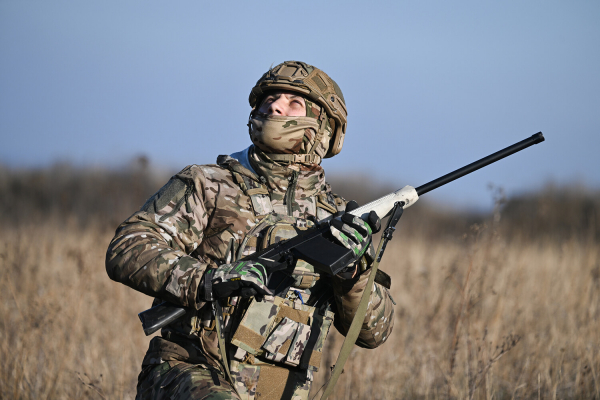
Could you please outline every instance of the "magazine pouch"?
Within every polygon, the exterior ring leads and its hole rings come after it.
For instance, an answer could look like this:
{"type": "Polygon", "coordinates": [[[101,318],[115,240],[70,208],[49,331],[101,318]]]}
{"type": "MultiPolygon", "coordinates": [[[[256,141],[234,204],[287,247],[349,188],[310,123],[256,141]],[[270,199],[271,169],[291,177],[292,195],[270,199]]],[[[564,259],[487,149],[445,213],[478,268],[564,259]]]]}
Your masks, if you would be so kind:
{"type": "Polygon", "coordinates": [[[317,371],[319,367],[324,344],[333,320],[333,313],[326,309],[321,310],[302,304],[297,300],[293,301],[279,297],[266,298],[260,302],[253,299],[233,336],[231,343],[239,348],[235,358],[241,360],[246,358],[244,353],[248,353],[255,358],[267,360],[306,370],[317,371]]]}

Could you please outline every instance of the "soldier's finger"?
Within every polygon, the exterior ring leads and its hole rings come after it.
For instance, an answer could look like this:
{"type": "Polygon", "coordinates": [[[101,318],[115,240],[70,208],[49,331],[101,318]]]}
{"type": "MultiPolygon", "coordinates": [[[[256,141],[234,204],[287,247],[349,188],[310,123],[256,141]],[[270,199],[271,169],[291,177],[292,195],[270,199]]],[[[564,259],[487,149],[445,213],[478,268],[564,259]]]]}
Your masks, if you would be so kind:
{"type": "Polygon", "coordinates": [[[242,287],[240,291],[240,296],[244,298],[247,298],[256,296],[257,292],[254,288],[248,287],[242,287]]]}
{"type": "Polygon", "coordinates": [[[253,284],[252,288],[256,291],[258,295],[273,295],[273,294],[266,286],[254,283],[253,284]]]}
{"type": "Polygon", "coordinates": [[[333,219],[331,222],[331,226],[336,229],[340,231],[342,231],[343,230],[344,222],[343,222],[339,219],[333,219]]]}
{"type": "Polygon", "coordinates": [[[359,208],[359,206],[357,202],[353,200],[350,200],[346,205],[345,212],[348,213],[358,208],[359,208]]]}
{"type": "Polygon", "coordinates": [[[372,229],[372,233],[376,233],[380,231],[381,227],[381,220],[375,211],[371,211],[369,214],[368,219],[367,221],[371,228],[372,229]]]}
{"type": "Polygon", "coordinates": [[[347,225],[343,225],[343,231],[340,230],[334,227],[331,228],[331,232],[334,237],[345,247],[355,252],[357,248],[358,250],[359,244],[355,235],[356,231],[347,225]]]}
{"type": "Polygon", "coordinates": [[[370,228],[365,221],[364,221],[359,217],[354,216],[351,214],[344,214],[341,219],[345,224],[350,226],[359,232],[363,236],[367,236],[370,232],[370,228]]]}

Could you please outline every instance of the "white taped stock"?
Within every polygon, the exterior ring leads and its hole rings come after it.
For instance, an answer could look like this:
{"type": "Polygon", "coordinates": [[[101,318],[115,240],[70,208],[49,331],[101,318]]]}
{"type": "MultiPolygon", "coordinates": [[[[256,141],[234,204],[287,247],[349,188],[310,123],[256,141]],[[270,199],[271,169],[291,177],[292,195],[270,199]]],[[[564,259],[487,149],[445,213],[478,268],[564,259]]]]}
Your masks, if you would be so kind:
{"type": "Polygon", "coordinates": [[[350,212],[350,214],[361,217],[365,219],[371,211],[375,211],[380,218],[384,218],[390,213],[396,202],[402,201],[405,203],[404,208],[409,207],[417,201],[419,197],[414,187],[408,185],[403,188],[398,190],[358,208],[350,212]]]}

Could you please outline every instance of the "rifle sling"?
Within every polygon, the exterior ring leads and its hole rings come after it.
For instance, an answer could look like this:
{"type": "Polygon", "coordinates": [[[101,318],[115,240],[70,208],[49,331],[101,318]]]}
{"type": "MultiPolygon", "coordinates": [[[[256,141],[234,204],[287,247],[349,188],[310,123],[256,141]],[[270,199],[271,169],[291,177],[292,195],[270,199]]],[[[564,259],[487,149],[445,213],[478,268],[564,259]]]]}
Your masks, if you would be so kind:
{"type": "Polygon", "coordinates": [[[221,359],[224,369],[227,378],[235,392],[239,395],[235,386],[235,383],[232,378],[229,368],[227,354],[225,346],[225,342],[222,334],[223,314],[221,306],[219,303],[218,298],[212,302],[215,313],[215,325],[218,338],[219,350],[221,357],[221,359]]]}
{"type": "MultiPolygon", "coordinates": [[[[347,333],[330,378],[326,386],[323,394],[320,400],[326,400],[332,392],[337,381],[343,370],[343,367],[349,356],[354,346],[359,335],[362,324],[366,314],[369,300],[373,289],[375,277],[379,266],[379,259],[373,262],[366,287],[363,293],[356,312],[350,327],[347,333]]],[[[383,237],[379,244],[377,252],[374,254],[379,254],[384,242],[383,237]]]]}

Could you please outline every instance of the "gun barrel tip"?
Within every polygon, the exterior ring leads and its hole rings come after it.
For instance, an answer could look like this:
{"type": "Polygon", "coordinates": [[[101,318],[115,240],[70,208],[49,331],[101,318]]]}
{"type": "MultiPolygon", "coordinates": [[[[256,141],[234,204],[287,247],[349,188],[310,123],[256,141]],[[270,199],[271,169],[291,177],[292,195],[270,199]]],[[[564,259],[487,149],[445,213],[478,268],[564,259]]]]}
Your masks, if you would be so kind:
{"type": "Polygon", "coordinates": [[[535,144],[540,143],[544,141],[545,141],[545,139],[541,131],[532,136],[535,140],[535,144]]]}

